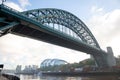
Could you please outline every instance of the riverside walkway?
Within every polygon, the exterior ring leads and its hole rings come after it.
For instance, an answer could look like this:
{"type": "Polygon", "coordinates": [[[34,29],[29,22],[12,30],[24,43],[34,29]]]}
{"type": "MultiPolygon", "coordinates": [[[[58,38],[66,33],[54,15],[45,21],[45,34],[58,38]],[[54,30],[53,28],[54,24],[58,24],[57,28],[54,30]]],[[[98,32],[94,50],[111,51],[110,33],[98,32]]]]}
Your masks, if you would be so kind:
{"type": "Polygon", "coordinates": [[[0,80],[10,80],[6,78],[1,75],[0,76],[0,80]]]}

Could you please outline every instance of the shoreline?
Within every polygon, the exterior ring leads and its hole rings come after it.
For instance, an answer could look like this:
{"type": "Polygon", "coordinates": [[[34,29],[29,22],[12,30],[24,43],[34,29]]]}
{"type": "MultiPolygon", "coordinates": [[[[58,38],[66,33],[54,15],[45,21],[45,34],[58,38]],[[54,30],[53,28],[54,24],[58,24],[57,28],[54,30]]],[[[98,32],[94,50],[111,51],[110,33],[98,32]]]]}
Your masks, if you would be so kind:
{"type": "Polygon", "coordinates": [[[41,74],[44,76],[104,76],[107,75],[105,76],[116,75],[120,75],[120,72],[42,72],[41,74]]]}

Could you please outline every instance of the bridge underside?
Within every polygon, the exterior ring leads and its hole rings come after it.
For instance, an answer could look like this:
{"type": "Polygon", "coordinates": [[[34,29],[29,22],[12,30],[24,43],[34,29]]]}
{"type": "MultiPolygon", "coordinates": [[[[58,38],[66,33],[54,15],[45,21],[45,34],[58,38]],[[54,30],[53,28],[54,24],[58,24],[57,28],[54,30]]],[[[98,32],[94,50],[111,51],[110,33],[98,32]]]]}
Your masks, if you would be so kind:
{"type": "Polygon", "coordinates": [[[108,64],[106,58],[107,55],[106,52],[102,51],[102,50],[86,44],[81,41],[76,41],[75,39],[71,38],[68,36],[60,32],[56,31],[50,30],[50,28],[46,28],[46,26],[39,24],[33,20],[30,19],[23,16],[22,17],[15,13],[10,12],[5,10],[0,10],[0,36],[2,36],[8,33],[10,33],[21,36],[26,37],[27,37],[39,40],[50,43],[61,46],[76,50],[87,53],[93,55],[93,56],[95,59],[99,67],[103,67],[108,66],[108,64]]]}
{"type": "Polygon", "coordinates": [[[57,45],[58,45],[69,48],[84,52],[89,53],[90,52],[94,52],[92,53],[96,52],[91,50],[93,49],[91,49],[85,45],[81,44],[81,45],[77,43],[72,41],[73,40],[69,40],[68,38],[61,37],[61,35],[58,35],[52,34],[48,32],[46,33],[36,29],[26,26],[19,24],[21,25],[18,25],[13,28],[12,29],[10,33],[17,35],[18,35],[31,38],[39,40],[50,43],[57,45]]]}

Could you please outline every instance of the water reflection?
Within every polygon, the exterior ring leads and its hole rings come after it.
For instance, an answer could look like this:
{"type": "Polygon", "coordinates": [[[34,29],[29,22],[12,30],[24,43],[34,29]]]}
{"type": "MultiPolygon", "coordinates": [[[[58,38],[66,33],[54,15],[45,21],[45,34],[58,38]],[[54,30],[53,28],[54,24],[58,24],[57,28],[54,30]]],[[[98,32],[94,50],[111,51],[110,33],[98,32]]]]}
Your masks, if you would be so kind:
{"type": "Polygon", "coordinates": [[[118,76],[96,76],[84,77],[86,76],[82,77],[74,77],[60,76],[45,76],[31,75],[18,75],[20,76],[20,80],[120,80],[120,77],[118,76]]]}

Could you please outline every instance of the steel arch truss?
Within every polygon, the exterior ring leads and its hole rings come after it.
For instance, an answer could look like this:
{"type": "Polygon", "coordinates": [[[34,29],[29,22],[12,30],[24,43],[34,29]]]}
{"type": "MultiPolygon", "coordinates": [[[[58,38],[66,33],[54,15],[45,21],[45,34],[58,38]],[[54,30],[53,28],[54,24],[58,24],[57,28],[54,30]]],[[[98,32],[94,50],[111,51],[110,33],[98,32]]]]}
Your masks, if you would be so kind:
{"type": "Polygon", "coordinates": [[[57,9],[45,8],[47,9],[38,9],[26,11],[21,14],[23,14],[30,18],[34,19],[39,22],[45,25],[46,24],[50,24],[50,27],[52,23],[53,25],[53,28],[55,28],[54,25],[55,25],[57,24],[59,28],[60,31],[60,25],[63,26],[65,27],[62,27],[62,31],[66,32],[68,32],[68,30],[66,31],[67,27],[68,28],[73,31],[71,32],[74,36],[74,32],[79,38],[79,39],[86,43],[96,47],[99,48],[100,48],[96,40],[90,31],[84,23],[78,18],[72,14],[68,12],[63,10],[57,9]]]}
{"type": "Polygon", "coordinates": [[[21,13],[23,14],[30,18],[31,18],[45,25],[49,25],[47,26],[54,28],[52,29],[58,30],[62,32],[68,33],[70,36],[72,33],[72,37],[73,37],[75,33],[75,37],[76,35],[78,39],[81,40],[86,43],[96,47],[99,48],[100,48],[96,40],[90,31],[84,23],[78,18],[72,14],[66,11],[58,9],[44,8],[46,9],[39,9],[31,10],[23,12],[21,13]],[[57,24],[57,29],[56,27],[57,24]]]}

